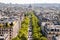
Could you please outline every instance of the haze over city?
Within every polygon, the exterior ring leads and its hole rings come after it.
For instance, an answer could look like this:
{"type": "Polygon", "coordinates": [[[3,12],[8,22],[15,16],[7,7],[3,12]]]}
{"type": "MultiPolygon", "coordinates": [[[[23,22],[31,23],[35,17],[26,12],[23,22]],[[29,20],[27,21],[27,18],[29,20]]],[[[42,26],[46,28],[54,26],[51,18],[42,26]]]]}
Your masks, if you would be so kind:
{"type": "Polygon", "coordinates": [[[8,3],[17,4],[15,3],[20,4],[28,4],[39,3],[60,3],[60,0],[0,0],[0,2],[4,3],[8,3]]]}

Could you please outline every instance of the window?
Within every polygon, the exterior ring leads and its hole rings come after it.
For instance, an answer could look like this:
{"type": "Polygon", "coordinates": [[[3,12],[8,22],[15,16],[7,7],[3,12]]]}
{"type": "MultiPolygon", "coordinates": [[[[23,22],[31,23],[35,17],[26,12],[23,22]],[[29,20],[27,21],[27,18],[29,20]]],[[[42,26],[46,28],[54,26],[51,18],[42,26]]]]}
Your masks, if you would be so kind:
{"type": "Polygon", "coordinates": [[[58,36],[57,34],[56,36],[58,36]]]}
{"type": "Polygon", "coordinates": [[[11,37],[11,34],[10,35],[11,37]]]}
{"type": "Polygon", "coordinates": [[[55,29],[55,31],[59,32],[59,29],[55,29]]]}
{"type": "Polygon", "coordinates": [[[54,31],[54,29],[51,29],[51,31],[54,31]]]}
{"type": "Polygon", "coordinates": [[[1,31],[0,33],[1,35],[1,31]]]}
{"type": "Polygon", "coordinates": [[[1,28],[0,30],[1,32],[1,28]]]}
{"type": "Polygon", "coordinates": [[[3,32],[2,33],[3,35],[3,32]]]}
{"type": "Polygon", "coordinates": [[[10,30],[11,32],[11,29],[10,30]]]}

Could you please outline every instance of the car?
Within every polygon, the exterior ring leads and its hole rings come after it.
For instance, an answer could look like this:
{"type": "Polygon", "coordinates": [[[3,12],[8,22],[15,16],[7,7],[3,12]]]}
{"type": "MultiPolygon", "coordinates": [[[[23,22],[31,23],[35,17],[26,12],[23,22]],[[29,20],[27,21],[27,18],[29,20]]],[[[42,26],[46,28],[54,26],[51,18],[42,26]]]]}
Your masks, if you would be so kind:
{"type": "Polygon", "coordinates": [[[29,36],[32,36],[32,32],[29,32],[29,36]]]}
{"type": "Polygon", "coordinates": [[[29,32],[32,32],[32,30],[29,30],[29,32]]]}
{"type": "Polygon", "coordinates": [[[28,38],[32,38],[32,36],[28,36],[28,38]]]}

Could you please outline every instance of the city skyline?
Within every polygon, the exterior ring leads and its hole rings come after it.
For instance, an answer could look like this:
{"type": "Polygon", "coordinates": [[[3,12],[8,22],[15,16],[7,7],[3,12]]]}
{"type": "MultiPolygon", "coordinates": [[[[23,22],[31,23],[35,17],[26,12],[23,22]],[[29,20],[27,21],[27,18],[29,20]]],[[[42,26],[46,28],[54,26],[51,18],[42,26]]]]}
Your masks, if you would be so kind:
{"type": "Polygon", "coordinates": [[[18,4],[29,4],[40,3],[60,3],[60,0],[0,0],[1,3],[7,3],[18,4]]]}

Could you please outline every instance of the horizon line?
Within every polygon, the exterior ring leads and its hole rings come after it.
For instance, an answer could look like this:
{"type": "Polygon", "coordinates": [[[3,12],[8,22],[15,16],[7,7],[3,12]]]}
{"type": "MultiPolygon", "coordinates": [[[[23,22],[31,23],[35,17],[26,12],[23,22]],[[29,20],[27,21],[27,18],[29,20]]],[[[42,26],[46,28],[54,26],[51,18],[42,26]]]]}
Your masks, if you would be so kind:
{"type": "MultiPolygon", "coordinates": [[[[60,4],[60,3],[25,3],[28,4],[60,4]]],[[[0,2],[0,3],[7,4],[21,4],[19,3],[6,3],[0,2]]]]}

